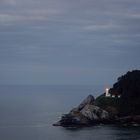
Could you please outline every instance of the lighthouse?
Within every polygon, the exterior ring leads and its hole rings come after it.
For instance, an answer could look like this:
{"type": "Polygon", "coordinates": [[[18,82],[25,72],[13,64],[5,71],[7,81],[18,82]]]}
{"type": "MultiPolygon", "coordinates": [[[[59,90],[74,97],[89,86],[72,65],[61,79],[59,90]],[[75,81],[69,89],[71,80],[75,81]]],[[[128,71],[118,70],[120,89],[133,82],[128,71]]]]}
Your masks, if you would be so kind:
{"type": "Polygon", "coordinates": [[[109,90],[110,89],[106,88],[105,96],[108,97],[110,97],[111,96],[109,92],[109,90]]]}

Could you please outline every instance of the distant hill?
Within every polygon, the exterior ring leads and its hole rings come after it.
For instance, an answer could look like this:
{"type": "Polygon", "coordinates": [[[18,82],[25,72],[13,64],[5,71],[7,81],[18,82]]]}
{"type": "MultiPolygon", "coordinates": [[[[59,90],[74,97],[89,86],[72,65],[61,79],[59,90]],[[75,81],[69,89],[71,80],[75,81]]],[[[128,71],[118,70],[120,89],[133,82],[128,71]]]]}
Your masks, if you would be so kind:
{"type": "Polygon", "coordinates": [[[121,95],[121,98],[116,98],[106,97],[103,95],[97,97],[96,101],[97,105],[98,105],[106,109],[108,109],[110,107],[116,108],[115,113],[117,112],[119,116],[136,115],[140,115],[140,70],[132,70],[134,71],[129,72],[131,71],[128,72],[124,75],[118,78],[118,80],[109,91],[110,94],[113,95],[118,96],[116,95],[121,95]]]}

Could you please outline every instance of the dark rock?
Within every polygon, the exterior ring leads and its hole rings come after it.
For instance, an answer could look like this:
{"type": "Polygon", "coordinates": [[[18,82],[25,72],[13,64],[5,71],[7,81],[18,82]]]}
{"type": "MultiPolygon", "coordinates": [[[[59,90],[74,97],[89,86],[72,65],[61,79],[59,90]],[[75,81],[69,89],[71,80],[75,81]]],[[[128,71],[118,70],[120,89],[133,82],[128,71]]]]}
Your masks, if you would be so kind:
{"type": "Polygon", "coordinates": [[[61,122],[59,121],[55,123],[54,122],[53,126],[61,126],[61,122]]]}
{"type": "Polygon", "coordinates": [[[105,106],[105,110],[109,113],[110,119],[113,119],[114,120],[118,118],[118,111],[116,107],[111,106],[107,106],[106,108],[105,106]]]}
{"type": "Polygon", "coordinates": [[[90,96],[87,96],[87,98],[83,100],[79,106],[78,105],[78,110],[82,110],[87,104],[92,105],[94,105],[95,99],[92,95],[88,95],[90,96]]]}
{"type": "Polygon", "coordinates": [[[87,119],[89,118],[87,118],[80,113],[70,114],[70,113],[63,116],[62,117],[60,121],[61,126],[83,126],[91,124],[89,123],[91,122],[87,119]]]}
{"type": "Polygon", "coordinates": [[[65,127],[78,126],[86,126],[90,125],[90,120],[84,116],[80,113],[76,113],[74,114],[68,113],[70,114],[66,114],[61,117],[61,120],[54,124],[52,125],[55,126],[61,126],[65,127]]]}
{"type": "Polygon", "coordinates": [[[80,111],[84,108],[87,104],[94,105],[95,99],[92,95],[88,95],[80,104],[79,106],[71,110],[71,112],[80,111]]]}
{"type": "Polygon", "coordinates": [[[109,119],[109,115],[107,111],[104,110],[97,106],[88,104],[80,111],[81,113],[81,114],[88,118],[92,121],[99,121],[107,119],[109,119]]]}
{"type": "Polygon", "coordinates": [[[95,101],[94,97],[91,95],[89,95],[79,106],[71,110],[69,113],[62,116],[60,121],[57,123],[53,125],[56,126],[65,126],[63,127],[72,126],[88,126],[93,124],[102,123],[109,120],[109,113],[106,111],[97,106],[94,105],[94,101],[95,101]]]}
{"type": "Polygon", "coordinates": [[[140,115],[136,115],[134,116],[127,116],[119,118],[120,123],[123,124],[140,124],[140,115]]]}

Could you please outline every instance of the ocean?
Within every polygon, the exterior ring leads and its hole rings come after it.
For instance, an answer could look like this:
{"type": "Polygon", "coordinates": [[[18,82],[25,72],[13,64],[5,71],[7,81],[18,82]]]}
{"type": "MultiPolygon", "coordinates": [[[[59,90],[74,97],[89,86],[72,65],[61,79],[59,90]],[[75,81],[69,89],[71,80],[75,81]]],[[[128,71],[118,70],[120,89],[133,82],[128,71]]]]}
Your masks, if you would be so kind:
{"type": "Polygon", "coordinates": [[[59,120],[62,114],[69,112],[72,108],[78,105],[84,98],[90,94],[94,95],[95,97],[103,93],[103,86],[0,86],[0,140],[58,140],[116,140],[140,140],[140,127],[130,127],[107,125],[99,125],[91,127],[79,128],[71,128],[55,127],[51,125],[59,120]]]}

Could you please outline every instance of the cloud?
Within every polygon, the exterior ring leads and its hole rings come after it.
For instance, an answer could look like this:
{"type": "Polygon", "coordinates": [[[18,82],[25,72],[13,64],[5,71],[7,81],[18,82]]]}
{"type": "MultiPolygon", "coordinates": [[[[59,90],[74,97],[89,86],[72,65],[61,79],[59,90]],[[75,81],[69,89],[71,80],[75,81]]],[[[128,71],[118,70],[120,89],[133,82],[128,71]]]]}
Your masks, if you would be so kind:
{"type": "Polygon", "coordinates": [[[110,30],[118,28],[120,26],[110,23],[106,24],[101,24],[89,25],[83,28],[86,30],[91,31],[105,30],[110,30]]]}
{"type": "Polygon", "coordinates": [[[9,5],[13,6],[16,5],[17,1],[18,0],[1,0],[0,4],[5,5],[9,5]]]}
{"type": "Polygon", "coordinates": [[[38,15],[36,14],[32,15],[34,14],[30,15],[26,16],[28,15],[18,15],[4,14],[0,14],[0,23],[4,25],[5,24],[10,25],[15,23],[18,24],[16,23],[21,24],[22,24],[23,21],[25,23],[32,22],[33,25],[33,22],[42,21],[42,22],[47,21],[47,15],[38,15]]]}
{"type": "Polygon", "coordinates": [[[22,24],[30,23],[30,25],[31,25],[36,22],[45,23],[48,19],[48,17],[55,15],[57,15],[61,13],[61,7],[59,10],[59,6],[54,2],[42,0],[41,1],[33,0],[26,0],[24,1],[20,0],[2,0],[4,1],[0,1],[0,25],[5,25],[5,24],[9,25],[13,25],[22,24]]]}
{"type": "MultiPolygon", "coordinates": [[[[20,81],[19,75],[24,74],[20,77],[25,77],[30,81],[28,77],[34,71],[31,77],[36,76],[36,79],[45,75],[47,75],[42,82],[49,83],[50,80],[52,84],[58,82],[61,77],[61,83],[65,83],[69,77],[72,84],[76,80],[77,84],[79,79],[79,84],[84,78],[89,83],[95,81],[95,83],[98,76],[101,81],[102,79],[99,74],[104,75],[104,71],[107,72],[108,77],[103,78],[111,78],[113,71],[120,73],[125,70],[138,67],[140,58],[139,54],[140,50],[139,44],[140,30],[139,26],[140,24],[140,0],[87,0],[44,0],[0,0],[0,42],[1,43],[0,50],[0,67],[3,67],[3,71],[7,70],[7,72],[3,76],[3,80],[5,76],[5,82],[9,79],[6,75],[12,76],[12,73],[16,77],[15,84],[18,80],[20,81]],[[94,80],[93,75],[98,75],[94,80]],[[10,73],[7,69],[14,71],[10,73]],[[50,68],[46,69],[46,64],[50,68]],[[47,76],[49,77],[47,81],[47,76]]],[[[3,72],[0,72],[0,76],[2,76],[3,72]]]]}

